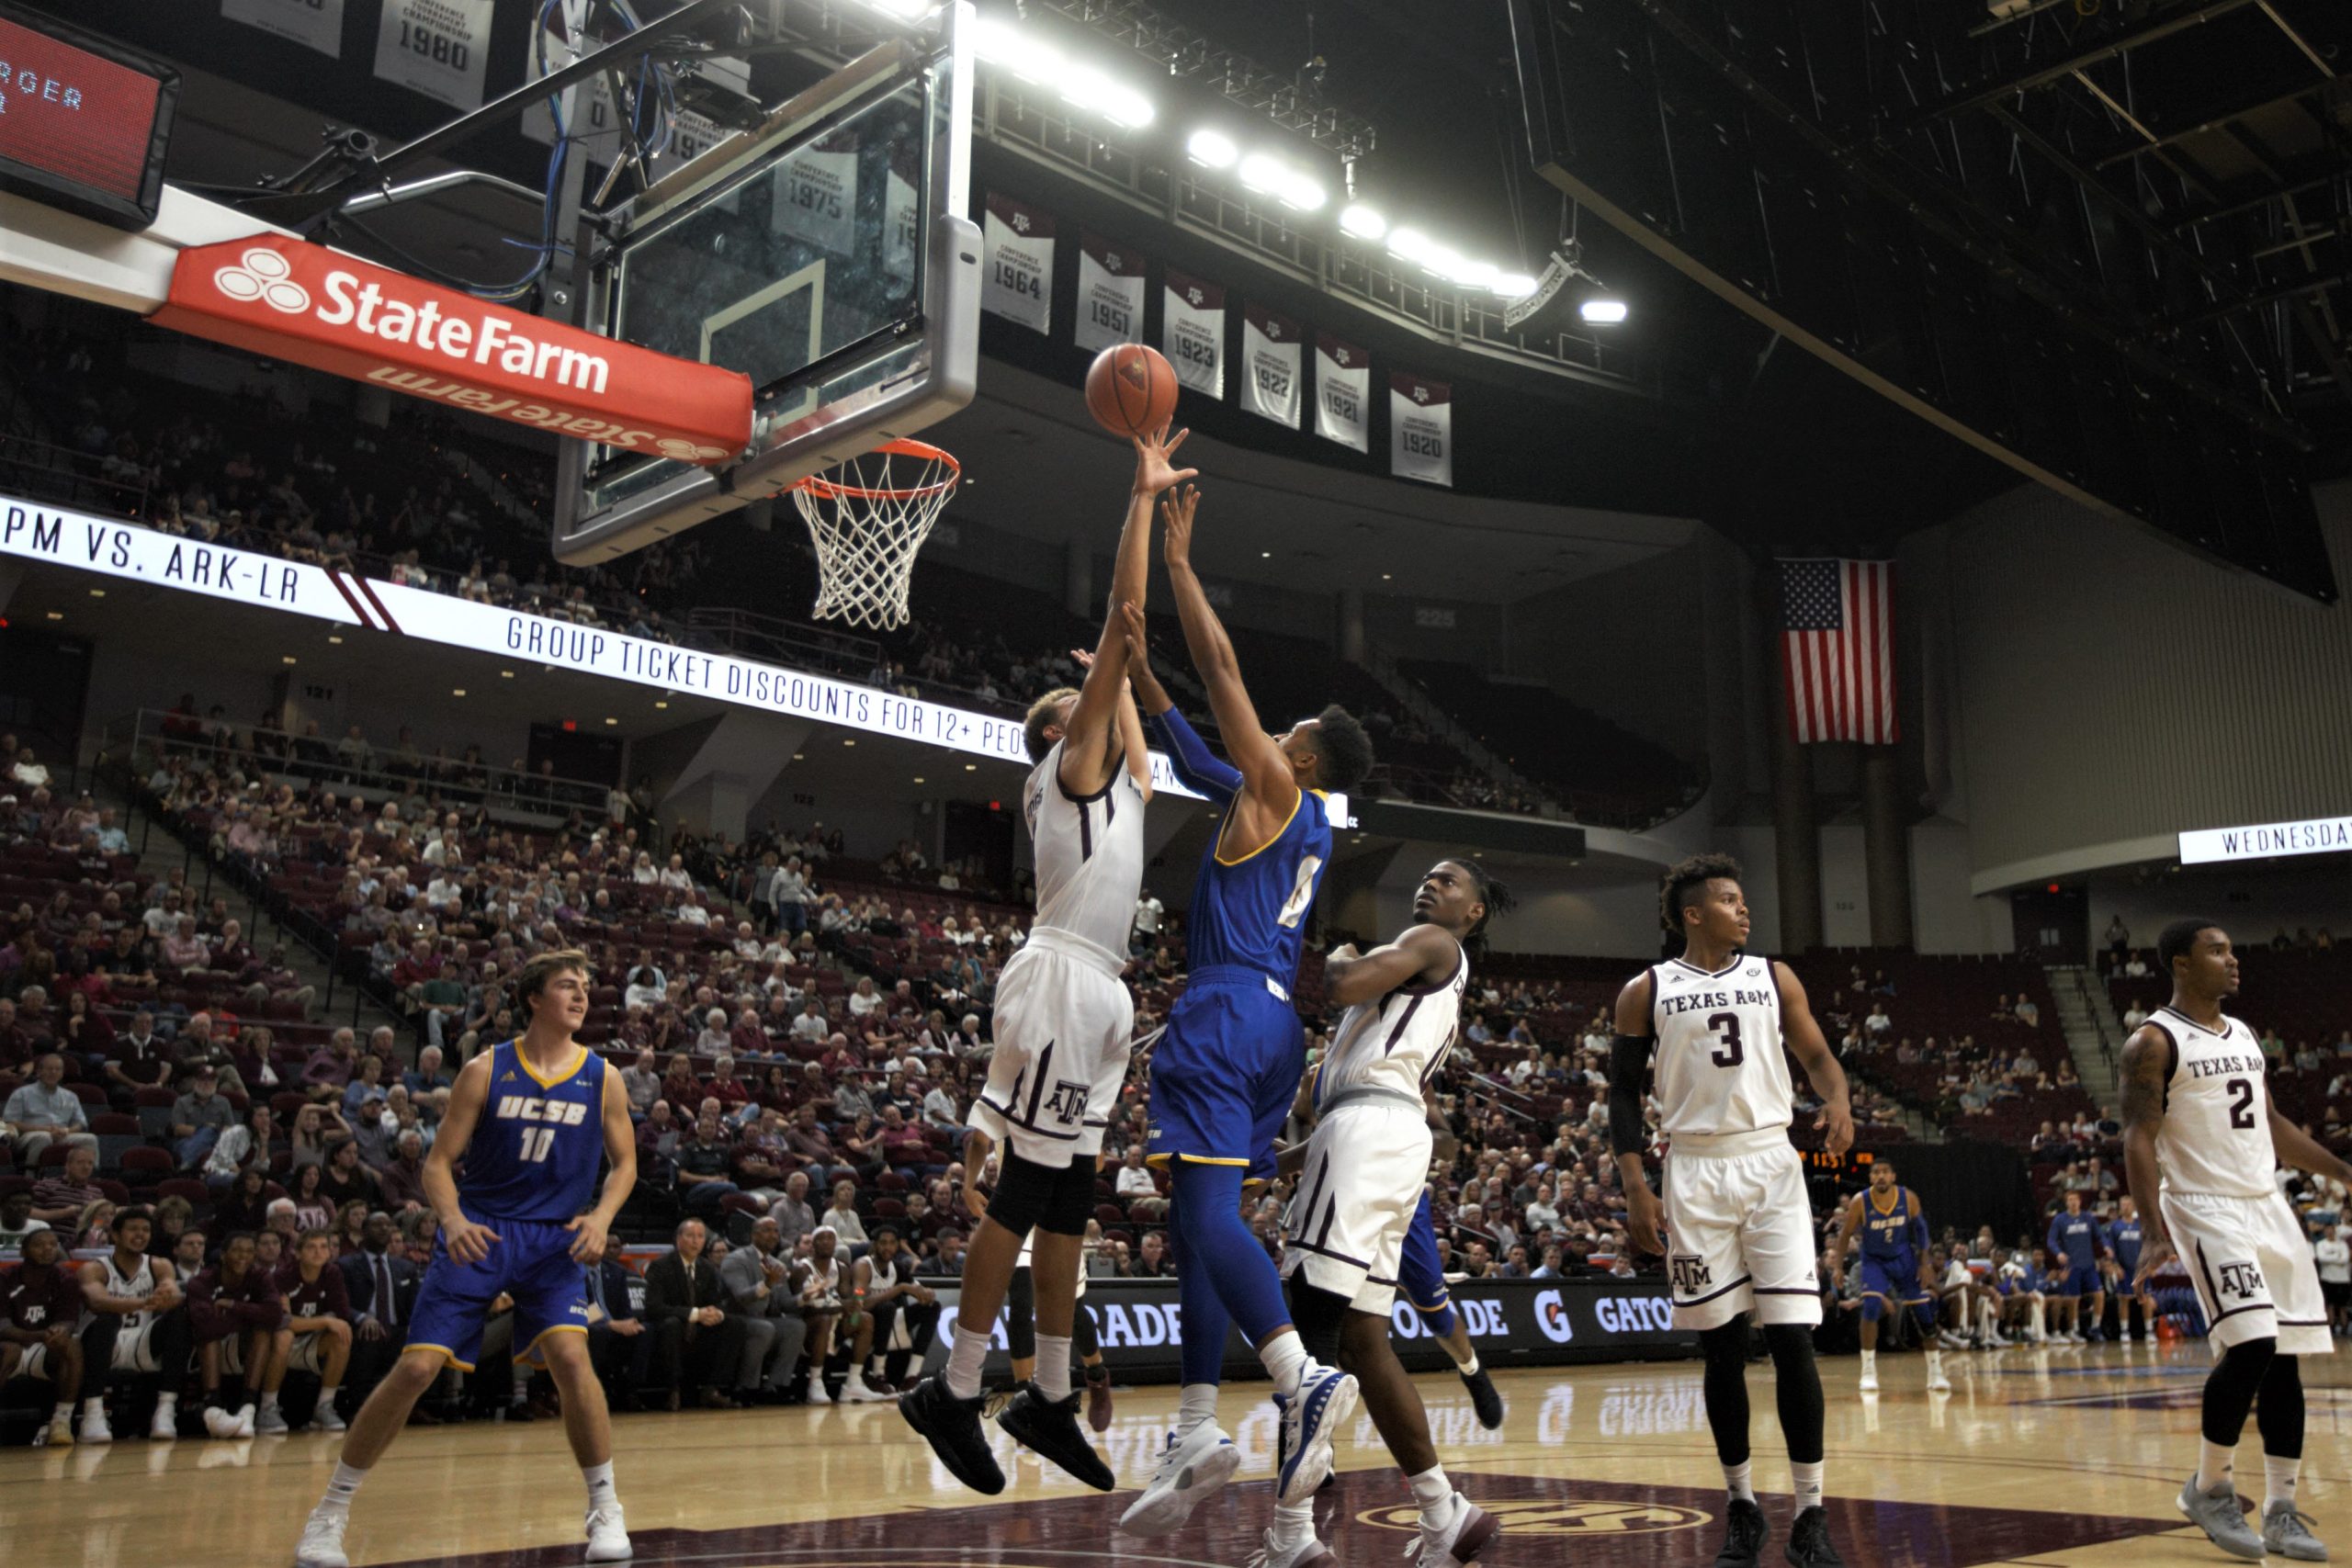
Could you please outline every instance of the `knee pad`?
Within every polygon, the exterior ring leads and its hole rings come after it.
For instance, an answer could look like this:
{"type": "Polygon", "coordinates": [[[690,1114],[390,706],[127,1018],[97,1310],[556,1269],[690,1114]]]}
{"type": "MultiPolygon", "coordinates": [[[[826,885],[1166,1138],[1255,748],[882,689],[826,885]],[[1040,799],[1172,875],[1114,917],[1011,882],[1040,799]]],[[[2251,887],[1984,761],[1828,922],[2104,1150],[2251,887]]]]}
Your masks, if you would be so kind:
{"type": "Polygon", "coordinates": [[[1073,1159],[1069,1168],[1049,1173],[1054,1179],[1050,1194],[1035,1222],[1040,1229],[1059,1235],[1083,1237],[1088,1221],[1093,1217],[1096,1179],[1091,1159],[1073,1159]]]}
{"type": "Polygon", "coordinates": [[[998,1185],[989,1205],[989,1217],[1013,1234],[1023,1237],[1053,1210],[1062,1172],[1026,1160],[1008,1148],[1001,1158],[998,1185]]]}
{"type": "Polygon", "coordinates": [[[1883,1297],[1874,1293],[1862,1296],[1860,1311],[1863,1321],[1872,1323],[1880,1322],[1884,1314],[1887,1303],[1883,1297]]]}

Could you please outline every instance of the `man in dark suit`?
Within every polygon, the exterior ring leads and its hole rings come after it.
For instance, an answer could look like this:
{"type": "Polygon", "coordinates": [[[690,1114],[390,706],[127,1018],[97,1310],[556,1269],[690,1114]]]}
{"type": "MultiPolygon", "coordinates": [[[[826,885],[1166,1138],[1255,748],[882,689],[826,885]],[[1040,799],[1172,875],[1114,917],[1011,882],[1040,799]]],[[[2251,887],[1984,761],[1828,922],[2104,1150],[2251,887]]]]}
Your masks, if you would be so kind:
{"type": "Polygon", "coordinates": [[[622,1244],[608,1235],[600,1261],[587,1269],[590,1306],[589,1343],[592,1361],[614,1410],[631,1411],[639,1408],[639,1390],[644,1382],[651,1341],[640,1300],[647,1294],[647,1286],[622,1261],[622,1244]]]}
{"type": "Polygon", "coordinates": [[[645,1271],[645,1316],[652,1341],[649,1383],[665,1390],[667,1408],[677,1410],[684,1393],[695,1393],[696,1402],[708,1408],[730,1408],[734,1402],[721,1387],[732,1385],[740,1360],[745,1329],[714,1265],[704,1254],[708,1234],[700,1219],[687,1218],[676,1228],[673,1251],[652,1262],[645,1271]]]}
{"type": "Polygon", "coordinates": [[[379,1211],[369,1213],[363,1226],[361,1249],[339,1260],[356,1328],[345,1382],[356,1406],[399,1359],[407,1340],[408,1328],[422,1273],[395,1244],[398,1233],[390,1215],[379,1211]]]}

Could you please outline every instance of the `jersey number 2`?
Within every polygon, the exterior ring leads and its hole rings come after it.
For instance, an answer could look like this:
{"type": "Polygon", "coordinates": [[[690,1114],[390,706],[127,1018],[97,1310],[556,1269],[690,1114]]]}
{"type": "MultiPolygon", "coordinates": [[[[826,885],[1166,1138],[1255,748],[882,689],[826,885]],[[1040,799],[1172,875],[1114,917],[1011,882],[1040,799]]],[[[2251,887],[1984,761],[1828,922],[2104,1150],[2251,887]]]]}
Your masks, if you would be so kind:
{"type": "Polygon", "coordinates": [[[524,1161],[533,1163],[544,1162],[550,1150],[557,1128],[552,1126],[535,1128],[526,1127],[523,1130],[521,1156],[524,1161]]]}
{"type": "Polygon", "coordinates": [[[1294,929],[1298,926],[1312,900],[1315,891],[1316,875],[1323,863],[1319,857],[1308,856],[1301,863],[1293,889],[1278,915],[1278,924],[1286,929],[1294,929]]]}
{"type": "Polygon", "coordinates": [[[2226,1081],[2224,1088],[2232,1097],[2229,1111],[2231,1128],[2237,1130],[2252,1130],[2257,1125],[2252,1110],[2255,1090],[2251,1080],[2246,1078],[2233,1078],[2226,1081]]]}
{"type": "Polygon", "coordinates": [[[1726,1011],[1711,1015],[1707,1021],[1708,1026],[1724,1043],[1710,1055],[1713,1065],[1727,1068],[1739,1066],[1744,1062],[1744,1051],[1738,1015],[1726,1011]]]}

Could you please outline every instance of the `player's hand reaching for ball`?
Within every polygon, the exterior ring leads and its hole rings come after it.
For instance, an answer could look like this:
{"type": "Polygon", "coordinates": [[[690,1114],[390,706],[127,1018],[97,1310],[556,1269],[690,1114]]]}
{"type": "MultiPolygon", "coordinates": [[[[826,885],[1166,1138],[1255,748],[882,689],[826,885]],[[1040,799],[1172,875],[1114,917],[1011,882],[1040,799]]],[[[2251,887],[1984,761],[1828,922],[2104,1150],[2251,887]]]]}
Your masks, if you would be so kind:
{"type": "Polygon", "coordinates": [[[1824,1146],[1826,1152],[1834,1156],[1844,1154],[1852,1145],[1855,1134],[1849,1102],[1842,1098],[1825,1102],[1814,1123],[1815,1130],[1826,1130],[1824,1146]]]}
{"type": "Polygon", "coordinates": [[[577,1216],[564,1227],[574,1235],[569,1251],[573,1260],[589,1264],[599,1259],[605,1245],[607,1227],[602,1219],[592,1213],[577,1216]]]}
{"type": "Polygon", "coordinates": [[[1645,1251],[1656,1255],[1663,1255],[1666,1249],[1662,1206],[1657,1197],[1645,1182],[1629,1186],[1626,1227],[1629,1237],[1645,1251]]]}
{"type": "Polygon", "coordinates": [[[470,1265],[484,1261],[490,1247],[501,1238],[486,1226],[478,1224],[460,1214],[452,1222],[444,1222],[443,1240],[449,1256],[460,1264],[470,1265]]]}
{"type": "Polygon", "coordinates": [[[1196,486],[1186,484],[1166,492],[1161,507],[1164,527],[1163,548],[1164,559],[1170,570],[1188,569],[1193,523],[1200,495],[1196,486]]]}
{"type": "Polygon", "coordinates": [[[1178,430],[1171,435],[1168,425],[1148,435],[1132,437],[1137,458],[1135,488],[1138,494],[1156,495],[1197,476],[1196,468],[1174,468],[1170,459],[1189,434],[1189,430],[1178,430]]]}

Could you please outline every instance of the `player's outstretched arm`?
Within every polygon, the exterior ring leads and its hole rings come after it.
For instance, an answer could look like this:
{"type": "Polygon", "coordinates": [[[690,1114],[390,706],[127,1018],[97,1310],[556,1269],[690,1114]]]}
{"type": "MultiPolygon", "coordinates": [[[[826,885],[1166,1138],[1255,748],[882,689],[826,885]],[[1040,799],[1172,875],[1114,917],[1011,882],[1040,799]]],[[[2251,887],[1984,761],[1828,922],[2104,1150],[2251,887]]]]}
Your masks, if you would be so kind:
{"type": "Polygon", "coordinates": [[[1140,605],[1129,604],[1120,607],[1127,628],[1126,653],[1129,680],[1137,704],[1152,719],[1169,753],[1172,770],[1181,782],[1216,801],[1227,802],[1243,787],[1241,773],[1213,753],[1173,705],[1150,665],[1146,625],[1140,605]]]}
{"type": "Polygon", "coordinates": [[[593,1265],[601,1256],[609,1228],[632,1193],[636,1183],[636,1136],[619,1072],[608,1070],[604,1074],[600,1110],[609,1171],[594,1209],[573,1219],[565,1227],[575,1235],[569,1251],[574,1259],[593,1265]]]}
{"type": "Polygon", "coordinates": [[[1100,792],[1122,761],[1118,711],[1126,679],[1125,604],[1144,605],[1148,576],[1148,548],[1152,512],[1159,495],[1198,471],[1172,468],[1170,458],[1190,432],[1170,433],[1165,426],[1149,436],[1134,437],[1137,464],[1114,559],[1112,587],[1101,637],[1066,727],[1059,777],[1066,793],[1082,796],[1100,792]]]}
{"type": "Polygon", "coordinates": [[[1460,945],[1447,931],[1433,926],[1417,924],[1392,942],[1360,954],[1350,946],[1335,950],[1325,961],[1325,990],[1330,1003],[1346,1008],[1378,998],[1408,984],[1433,984],[1449,978],[1459,962],[1460,945]]]}
{"type": "Polygon", "coordinates": [[[444,1243],[452,1258],[467,1265],[485,1258],[490,1245],[500,1239],[494,1232],[468,1219],[460,1210],[455,1171],[478,1125],[486,1102],[492,1055],[486,1051],[461,1067],[451,1091],[449,1106],[421,1172],[421,1184],[440,1224],[444,1243]]]}
{"type": "Polygon", "coordinates": [[[1635,1244],[1651,1254],[1663,1254],[1666,1248],[1662,1208],[1647,1181],[1644,1159],[1648,1139],[1644,1112],[1644,1085],[1655,1040],[1652,1032],[1653,976],[1646,971],[1623,987],[1616,1004],[1609,1075],[1609,1116],[1612,1145],[1628,1206],[1627,1232],[1635,1244]]]}
{"type": "Polygon", "coordinates": [[[1847,1078],[1811,1010],[1804,988],[1787,964],[1775,959],[1772,967],[1780,996],[1784,1039],[1805,1072],[1812,1088],[1824,1102],[1814,1126],[1825,1132],[1824,1148],[1832,1155],[1841,1155],[1852,1145],[1854,1134],[1847,1078]]]}
{"type": "Polygon", "coordinates": [[[1188,485],[1170,492],[1164,506],[1164,553],[1187,646],[1218,725],[1229,762],[1242,775],[1243,797],[1255,805],[1260,819],[1243,825],[1252,841],[1262,841],[1286,821],[1296,805],[1299,790],[1289,759],[1264,728],[1243,682],[1235,651],[1190,562],[1190,546],[1199,491],[1188,485]]]}
{"type": "Polygon", "coordinates": [[[2172,1068],[2174,1043],[2163,1031],[2151,1026],[2137,1030],[2126,1043],[2120,1060],[2121,1111],[2127,1184],[2142,1217],[2143,1243],[2133,1283],[2140,1286],[2174,1255],[2159,1202],[2161,1176],[2154,1146],[2165,1120],[2165,1089],[2172,1068]]]}

